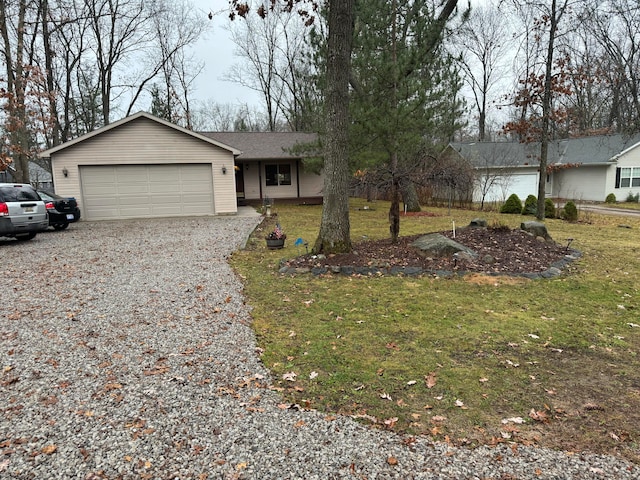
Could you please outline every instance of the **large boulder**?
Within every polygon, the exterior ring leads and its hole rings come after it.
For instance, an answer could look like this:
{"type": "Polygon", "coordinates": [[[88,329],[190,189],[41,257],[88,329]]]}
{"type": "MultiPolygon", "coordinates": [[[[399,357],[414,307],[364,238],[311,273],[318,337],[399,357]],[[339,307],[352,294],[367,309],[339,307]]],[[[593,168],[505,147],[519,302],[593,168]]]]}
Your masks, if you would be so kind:
{"type": "Polygon", "coordinates": [[[537,238],[542,238],[546,241],[550,242],[554,241],[547,231],[546,225],[540,222],[533,221],[521,222],[521,229],[537,238]]]}
{"type": "Polygon", "coordinates": [[[433,258],[451,256],[459,252],[463,252],[475,258],[478,254],[469,248],[450,239],[440,234],[435,233],[422,236],[411,243],[411,246],[417,249],[420,255],[433,258]]]}

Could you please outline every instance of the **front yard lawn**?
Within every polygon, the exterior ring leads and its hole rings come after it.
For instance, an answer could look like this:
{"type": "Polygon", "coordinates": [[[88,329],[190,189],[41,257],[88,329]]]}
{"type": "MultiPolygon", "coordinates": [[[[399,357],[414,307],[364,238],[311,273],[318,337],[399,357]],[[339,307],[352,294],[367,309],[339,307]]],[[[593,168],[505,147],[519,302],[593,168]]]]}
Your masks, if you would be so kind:
{"type": "MultiPolygon", "coordinates": [[[[281,389],[285,402],[334,414],[352,415],[375,428],[390,429],[406,436],[428,435],[435,440],[468,445],[508,442],[546,446],[565,450],[620,454],[633,461],[640,462],[640,219],[590,215],[576,225],[553,219],[545,222],[552,237],[560,244],[573,237],[572,247],[583,252],[582,258],[568,266],[561,276],[543,281],[477,274],[447,278],[405,277],[290,276],[278,274],[279,261],[305,252],[293,243],[299,237],[313,244],[319,227],[321,206],[281,206],[277,208],[278,219],[289,239],[284,250],[266,250],[263,231],[257,229],[246,250],[235,252],[231,262],[243,279],[248,303],[253,307],[253,325],[265,365],[272,371],[274,387],[281,389]]],[[[474,211],[425,208],[437,216],[408,216],[401,219],[401,235],[435,232],[462,225],[477,217],[516,228],[528,217],[474,211]]],[[[352,241],[387,237],[387,202],[378,202],[363,210],[364,200],[354,199],[351,206],[352,241]]]]}

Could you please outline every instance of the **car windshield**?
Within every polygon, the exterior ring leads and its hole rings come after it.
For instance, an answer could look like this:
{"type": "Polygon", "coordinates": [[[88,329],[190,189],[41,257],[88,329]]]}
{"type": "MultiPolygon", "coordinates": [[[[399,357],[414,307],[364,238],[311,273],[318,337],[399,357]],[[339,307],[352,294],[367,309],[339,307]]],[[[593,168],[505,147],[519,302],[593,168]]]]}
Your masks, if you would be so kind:
{"type": "Polygon", "coordinates": [[[0,198],[5,202],[35,201],[39,201],[40,199],[36,191],[29,187],[25,186],[15,185],[17,186],[4,186],[0,187],[0,198]]]}

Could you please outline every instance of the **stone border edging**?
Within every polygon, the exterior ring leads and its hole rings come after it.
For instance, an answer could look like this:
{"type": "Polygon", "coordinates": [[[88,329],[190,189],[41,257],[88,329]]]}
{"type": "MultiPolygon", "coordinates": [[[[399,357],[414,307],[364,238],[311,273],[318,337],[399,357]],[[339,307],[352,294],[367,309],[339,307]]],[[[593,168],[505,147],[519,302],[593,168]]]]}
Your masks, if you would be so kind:
{"type": "Polygon", "coordinates": [[[406,276],[415,277],[425,275],[431,275],[435,277],[446,277],[461,276],[472,273],[479,273],[491,276],[507,276],[522,277],[530,279],[548,279],[556,277],[560,275],[565,267],[582,256],[580,251],[571,249],[563,258],[553,263],[546,271],[538,272],[510,273],[506,272],[456,271],[423,269],[422,267],[376,267],[378,266],[364,267],[348,266],[300,267],[281,266],[279,273],[293,276],[298,275],[311,274],[315,276],[323,275],[329,273],[337,275],[356,276],[406,276]]]}

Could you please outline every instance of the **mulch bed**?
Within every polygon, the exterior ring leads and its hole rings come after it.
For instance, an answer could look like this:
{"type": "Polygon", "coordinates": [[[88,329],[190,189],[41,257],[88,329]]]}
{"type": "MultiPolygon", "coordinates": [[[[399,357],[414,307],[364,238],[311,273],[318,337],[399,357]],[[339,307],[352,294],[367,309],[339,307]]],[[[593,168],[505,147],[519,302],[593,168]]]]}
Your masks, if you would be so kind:
{"type": "Polygon", "coordinates": [[[288,260],[285,265],[291,268],[310,268],[340,266],[367,267],[418,267],[427,271],[478,272],[501,274],[519,274],[545,271],[556,262],[564,259],[566,255],[573,252],[563,245],[553,242],[544,242],[521,230],[510,230],[506,228],[464,228],[456,232],[455,239],[451,231],[438,232],[475,251],[478,255],[475,260],[460,261],[452,257],[430,258],[421,255],[410,244],[421,235],[401,237],[396,244],[392,244],[389,239],[359,242],[353,245],[353,252],[346,254],[336,254],[322,258],[309,254],[288,260]]]}

